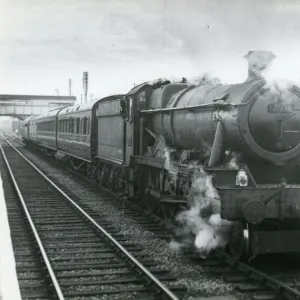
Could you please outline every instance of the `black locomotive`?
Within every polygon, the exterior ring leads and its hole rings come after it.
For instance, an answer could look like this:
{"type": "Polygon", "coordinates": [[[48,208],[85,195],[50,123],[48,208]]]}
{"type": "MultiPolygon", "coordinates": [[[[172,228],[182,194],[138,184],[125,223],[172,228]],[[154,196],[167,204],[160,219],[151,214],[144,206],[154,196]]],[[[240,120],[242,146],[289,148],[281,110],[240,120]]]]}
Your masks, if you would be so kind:
{"type": "Polygon", "coordinates": [[[296,85],[289,84],[284,87],[271,86],[262,77],[261,73],[275,57],[272,53],[263,51],[250,51],[246,57],[249,63],[249,78],[243,83],[228,85],[212,83],[193,85],[183,82],[175,83],[165,80],[144,83],[132,89],[128,94],[111,96],[94,102],[76,105],[52,111],[47,114],[25,120],[22,126],[22,135],[25,143],[41,148],[49,155],[56,155],[76,169],[81,170],[101,185],[117,193],[121,193],[142,202],[150,212],[161,212],[167,220],[174,218],[180,208],[194,205],[188,196],[194,171],[200,167],[212,176],[213,183],[219,194],[220,214],[222,219],[234,221],[230,243],[232,254],[237,257],[262,253],[300,252],[300,213],[300,176],[298,164],[300,157],[300,90],[296,85]],[[234,158],[235,164],[231,163],[234,158]]]}

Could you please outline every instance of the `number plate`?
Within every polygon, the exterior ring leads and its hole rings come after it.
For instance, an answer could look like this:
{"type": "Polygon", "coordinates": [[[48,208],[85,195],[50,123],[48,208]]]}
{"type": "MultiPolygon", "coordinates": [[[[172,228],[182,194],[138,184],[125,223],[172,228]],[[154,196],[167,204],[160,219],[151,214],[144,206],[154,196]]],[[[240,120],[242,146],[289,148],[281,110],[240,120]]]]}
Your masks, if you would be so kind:
{"type": "Polygon", "coordinates": [[[290,113],[294,111],[295,111],[295,109],[294,104],[289,104],[279,103],[281,104],[275,103],[273,103],[268,105],[268,113],[290,113]]]}

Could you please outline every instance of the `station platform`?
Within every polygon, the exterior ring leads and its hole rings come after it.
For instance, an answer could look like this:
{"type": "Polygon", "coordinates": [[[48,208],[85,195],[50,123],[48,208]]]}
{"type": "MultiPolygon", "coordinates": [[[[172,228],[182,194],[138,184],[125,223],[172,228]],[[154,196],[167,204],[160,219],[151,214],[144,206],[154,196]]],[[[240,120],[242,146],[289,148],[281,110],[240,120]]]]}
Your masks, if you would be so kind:
{"type": "Polygon", "coordinates": [[[16,272],[16,268],[11,238],[10,233],[10,229],[8,221],[6,204],[5,202],[2,181],[0,172],[0,300],[21,300],[21,296],[16,272]]]}

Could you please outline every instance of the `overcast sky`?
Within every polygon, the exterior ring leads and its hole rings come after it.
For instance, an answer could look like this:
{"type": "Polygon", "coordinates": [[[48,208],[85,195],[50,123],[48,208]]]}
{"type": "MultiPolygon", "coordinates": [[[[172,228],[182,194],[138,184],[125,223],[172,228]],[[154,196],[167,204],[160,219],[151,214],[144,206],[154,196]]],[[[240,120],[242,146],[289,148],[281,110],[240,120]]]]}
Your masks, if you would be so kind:
{"type": "Polygon", "coordinates": [[[159,77],[178,76],[190,77],[209,72],[220,77],[223,82],[240,82],[246,79],[247,65],[242,56],[250,50],[271,50],[278,56],[274,67],[278,74],[296,80],[300,79],[300,1],[272,0],[142,0],[0,0],[0,93],[39,94],[55,94],[55,89],[59,90],[61,95],[68,95],[68,79],[73,78],[73,94],[80,98],[82,91],[82,71],[89,71],[89,92],[98,97],[109,94],[126,92],[136,84],[159,77]]]}

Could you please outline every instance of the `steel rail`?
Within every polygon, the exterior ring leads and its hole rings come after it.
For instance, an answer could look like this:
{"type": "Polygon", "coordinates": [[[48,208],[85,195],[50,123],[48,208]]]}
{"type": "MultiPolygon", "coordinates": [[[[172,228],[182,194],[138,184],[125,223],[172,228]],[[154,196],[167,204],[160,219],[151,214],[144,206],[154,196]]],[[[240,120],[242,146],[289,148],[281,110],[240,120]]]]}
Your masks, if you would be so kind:
{"type": "Polygon", "coordinates": [[[217,253],[220,257],[224,259],[227,263],[233,267],[235,267],[246,274],[249,278],[252,278],[261,281],[261,283],[263,283],[268,287],[282,294],[289,299],[294,300],[299,300],[300,298],[300,293],[299,291],[280,281],[263,272],[256,269],[242,262],[238,261],[237,261],[229,255],[223,251],[219,250],[217,253]]]}
{"type": "Polygon", "coordinates": [[[170,290],[158,279],[146,268],[132,255],[115,239],[101,226],[91,217],[73,200],[40,170],[28,159],[17,149],[3,136],[7,143],[33,168],[61,194],[79,211],[105,236],[108,240],[122,252],[124,256],[130,260],[139,271],[143,273],[146,279],[150,279],[151,283],[155,285],[155,286],[160,292],[164,293],[164,296],[167,296],[167,299],[174,300],[179,300],[179,298],[170,290]]]}
{"type": "MultiPolygon", "coordinates": [[[[56,292],[57,296],[59,300],[63,300],[65,299],[60,287],[57,279],[53,270],[50,262],[42,242],[28,210],[22,194],[17,183],[8,161],[5,153],[1,145],[0,144],[0,149],[11,178],[23,208],[32,231],[37,242],[44,261],[56,292]]],[[[7,142],[6,138],[2,135],[7,142]]]]}
{"type": "MultiPolygon", "coordinates": [[[[263,283],[273,291],[278,292],[282,294],[291,300],[300,300],[300,293],[299,291],[261,271],[258,270],[242,262],[238,261],[234,259],[223,250],[216,251],[218,256],[231,266],[237,268],[249,277],[257,280],[263,283]]],[[[167,228],[172,230],[172,226],[164,220],[156,216],[150,215],[150,217],[154,219],[154,221],[167,228]]],[[[127,200],[123,199],[127,206],[131,207],[136,210],[140,211],[143,214],[149,215],[149,213],[143,210],[127,200]]],[[[19,141],[16,142],[24,144],[19,141]]],[[[106,189],[108,193],[111,192],[106,189]]],[[[119,197],[121,195],[114,195],[119,197]]]]}

